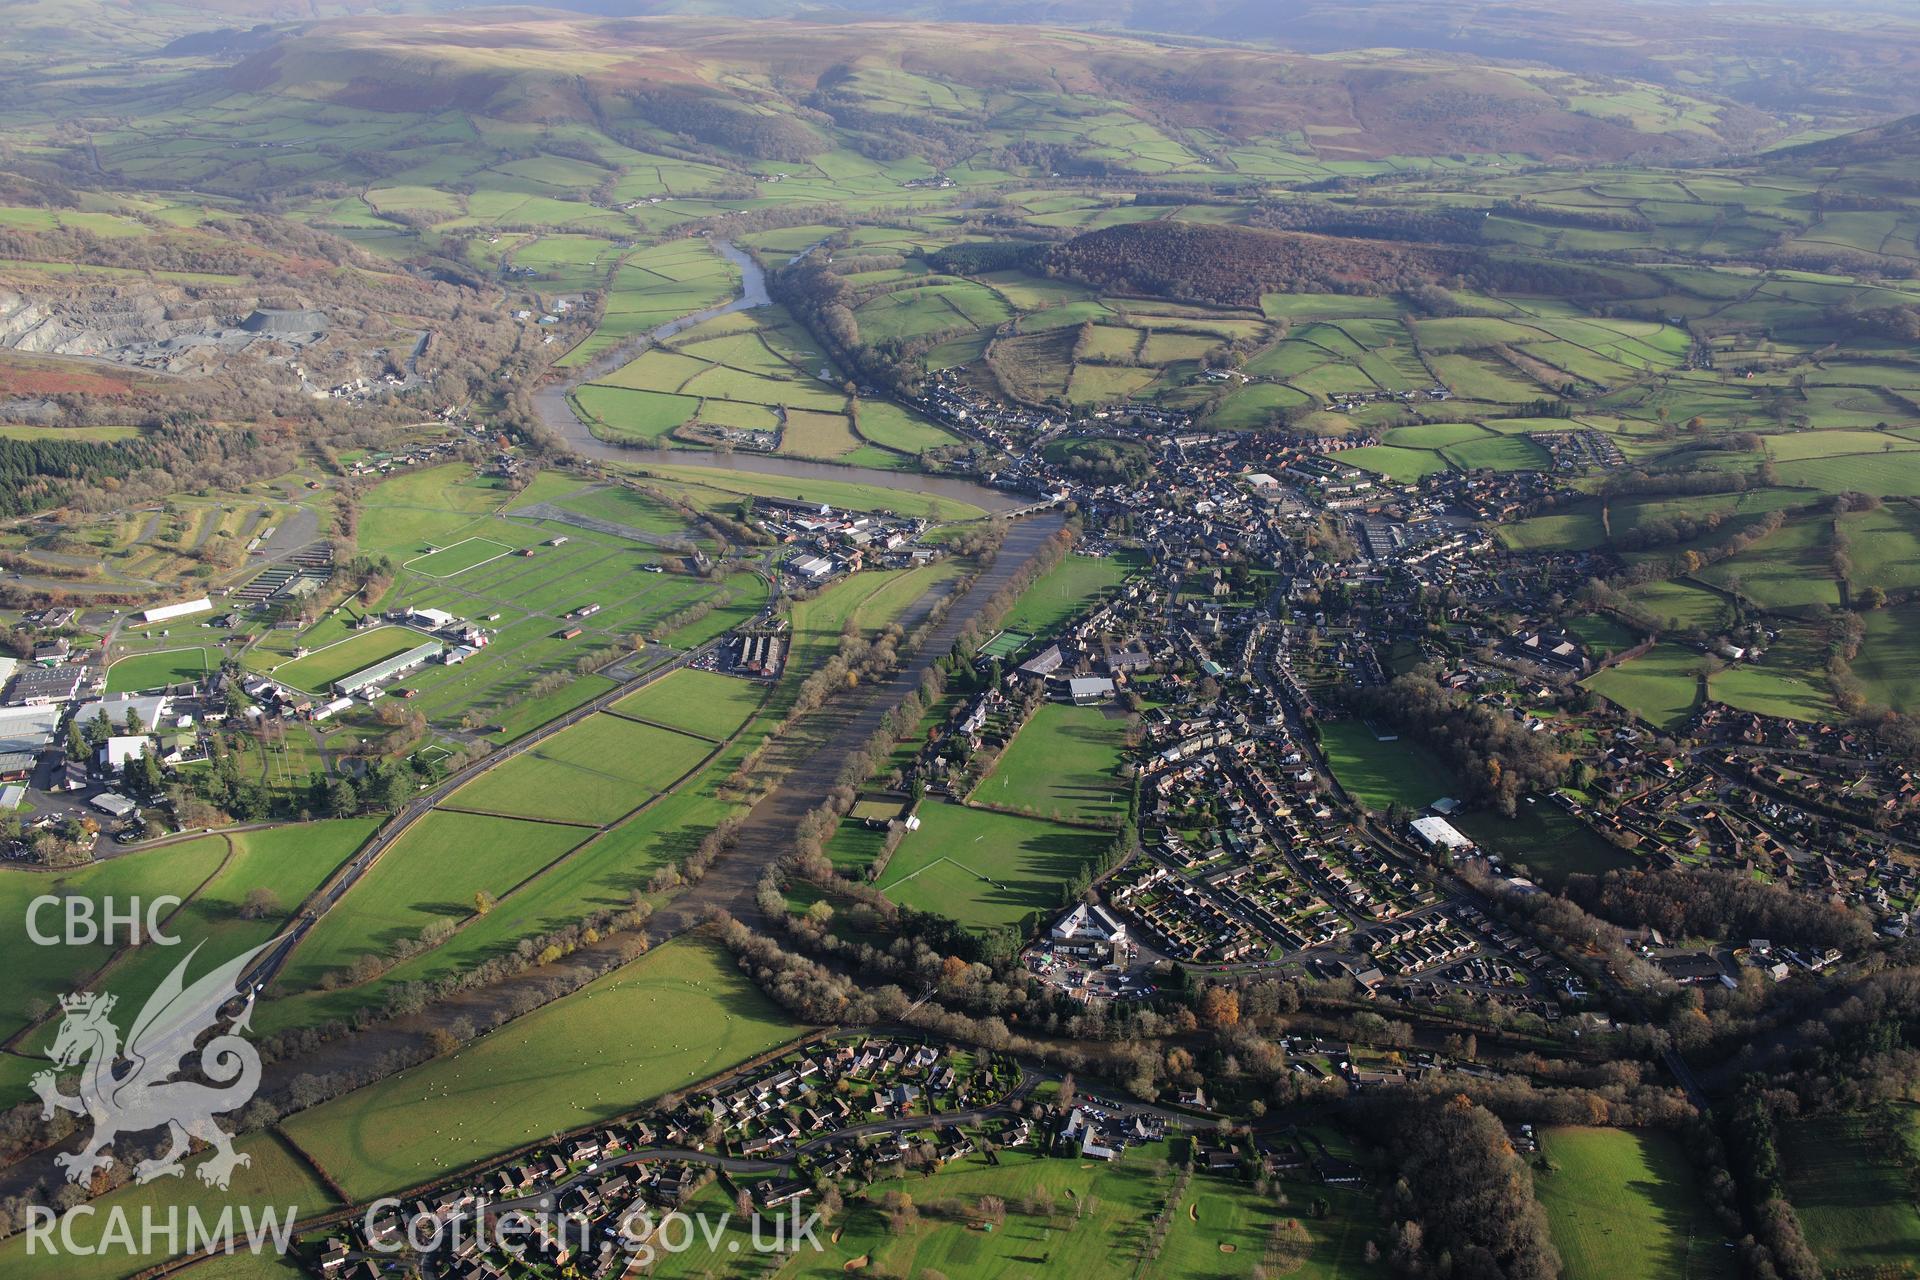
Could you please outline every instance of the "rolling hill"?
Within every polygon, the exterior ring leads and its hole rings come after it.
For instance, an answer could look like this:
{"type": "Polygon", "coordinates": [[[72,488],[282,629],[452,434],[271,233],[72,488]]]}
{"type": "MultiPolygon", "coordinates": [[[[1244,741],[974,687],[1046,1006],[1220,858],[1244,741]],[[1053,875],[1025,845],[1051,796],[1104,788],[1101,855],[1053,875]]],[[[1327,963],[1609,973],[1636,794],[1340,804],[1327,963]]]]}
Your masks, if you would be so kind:
{"type": "Polygon", "coordinates": [[[294,32],[230,68],[227,81],[236,90],[387,111],[473,111],[517,121],[586,122],[762,159],[794,159],[850,142],[901,151],[932,139],[948,147],[1027,145],[1058,159],[1092,160],[1110,172],[1130,168],[1097,138],[1061,139],[1062,125],[1110,109],[1157,126],[1200,167],[1227,168],[1209,158],[1217,140],[1282,139],[1323,156],[1362,159],[1468,153],[1509,154],[1540,160],[1609,161],[1644,155],[1673,156],[1722,148],[1763,123],[1744,110],[1666,92],[1664,107],[1634,116],[1608,106],[1617,85],[1447,55],[1372,53],[1334,58],[1242,48],[1198,48],[1068,31],[886,23],[824,24],[673,18],[618,19],[507,11],[393,20],[374,26],[352,20],[326,21],[294,32]]]}

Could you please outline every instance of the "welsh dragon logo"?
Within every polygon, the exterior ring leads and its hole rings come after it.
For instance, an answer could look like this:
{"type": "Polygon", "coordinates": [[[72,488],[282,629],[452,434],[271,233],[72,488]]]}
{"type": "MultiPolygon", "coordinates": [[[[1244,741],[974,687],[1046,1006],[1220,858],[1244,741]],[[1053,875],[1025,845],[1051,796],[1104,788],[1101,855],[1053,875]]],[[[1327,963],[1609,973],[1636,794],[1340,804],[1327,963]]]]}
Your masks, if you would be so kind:
{"type": "Polygon", "coordinates": [[[208,1082],[175,1079],[203,1033],[222,1022],[221,1009],[237,997],[240,977],[265,944],[240,955],[187,986],[183,978],[199,947],[190,952],[151,996],[130,1027],[124,1047],[110,1016],[117,997],[87,992],[62,998],[63,1017],[48,1055],[60,1070],[82,1065],[76,1097],[59,1093],[55,1070],[42,1070],[30,1080],[49,1120],[57,1109],[88,1117],[95,1127],[80,1150],[55,1157],[70,1181],[84,1184],[115,1159],[110,1150],[117,1136],[166,1127],[171,1135],[167,1152],[134,1167],[135,1182],[144,1183],[163,1176],[181,1176],[192,1139],[209,1145],[213,1153],[195,1170],[201,1181],[225,1190],[235,1169],[250,1164],[250,1157],[233,1149],[231,1136],[212,1117],[244,1107],[260,1084],[261,1068],[257,1049],[240,1034],[248,1029],[253,1003],[251,991],[228,1027],[197,1048],[198,1073],[208,1082]]]}

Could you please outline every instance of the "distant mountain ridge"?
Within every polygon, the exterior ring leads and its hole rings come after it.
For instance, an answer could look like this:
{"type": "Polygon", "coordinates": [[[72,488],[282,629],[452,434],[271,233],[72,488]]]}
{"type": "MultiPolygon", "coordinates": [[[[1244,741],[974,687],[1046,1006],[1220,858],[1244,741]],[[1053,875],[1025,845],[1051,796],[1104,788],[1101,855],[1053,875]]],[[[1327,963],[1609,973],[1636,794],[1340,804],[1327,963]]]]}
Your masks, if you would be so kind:
{"type": "MultiPolygon", "coordinates": [[[[1175,132],[1195,131],[1189,147],[1205,152],[1208,138],[1282,138],[1325,159],[1480,154],[1591,162],[1718,152],[1769,129],[1768,118],[1737,106],[1671,98],[1674,110],[1635,121],[1588,104],[1605,86],[1450,57],[1385,53],[1334,58],[1243,48],[1200,48],[1026,27],[985,28],[896,23],[843,25],[680,18],[609,18],[499,11],[360,22],[350,19],[316,23],[237,63],[228,76],[236,90],[308,97],[376,110],[466,110],[519,120],[624,123],[765,159],[795,159],[836,145],[835,136],[899,135],[889,144],[905,154],[963,147],[962,134],[988,126],[993,96],[1040,95],[1060,101],[1063,113],[1116,109],[1175,132]],[[926,105],[898,95],[904,77],[941,87],[939,98],[970,105],[926,105]]],[[[1124,162],[1096,154],[1088,171],[1125,170],[1124,162]]],[[[1054,166],[1085,163],[1084,150],[1043,159],[1054,166]]]]}
{"type": "MultiPolygon", "coordinates": [[[[832,24],[881,20],[1072,27],[1153,33],[1257,44],[1306,52],[1384,48],[1536,62],[1574,73],[1624,76],[1678,90],[1723,96],[1770,112],[1843,113],[1863,117],[1920,109],[1920,80],[1910,73],[1920,56],[1920,14],[1894,3],[1808,5],[1758,2],[1702,5],[1676,0],[1501,0],[1463,5],[1455,0],[550,0],[553,8],[610,17],[799,18],[832,24]]],[[[298,20],[375,7],[360,0],[215,0],[218,12],[298,20]]],[[[414,0],[396,7],[416,11],[483,8],[470,0],[414,0]]]]}

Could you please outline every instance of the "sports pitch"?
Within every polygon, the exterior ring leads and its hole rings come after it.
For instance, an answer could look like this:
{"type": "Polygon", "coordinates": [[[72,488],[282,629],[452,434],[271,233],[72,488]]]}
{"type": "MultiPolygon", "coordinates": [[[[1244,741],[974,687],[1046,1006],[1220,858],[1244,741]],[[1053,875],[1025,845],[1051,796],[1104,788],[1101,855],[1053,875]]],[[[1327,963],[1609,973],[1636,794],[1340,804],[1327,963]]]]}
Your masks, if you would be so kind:
{"type": "Polygon", "coordinates": [[[1031,636],[1016,632],[1002,631],[983,644],[978,651],[981,656],[1005,660],[1017,653],[1031,640],[1031,636]]]}
{"type": "Polygon", "coordinates": [[[919,811],[923,827],[905,837],[878,886],[900,906],[946,916],[967,927],[983,929],[1022,923],[1032,911],[1049,911],[1061,904],[1061,885],[1097,857],[1112,838],[1106,833],[1069,827],[1046,821],[947,804],[928,804],[919,811]]]}
{"type": "Polygon", "coordinates": [[[168,685],[197,681],[218,664],[218,656],[206,649],[194,647],[131,655],[114,662],[108,672],[106,690],[109,694],[155,689],[168,685]]]}

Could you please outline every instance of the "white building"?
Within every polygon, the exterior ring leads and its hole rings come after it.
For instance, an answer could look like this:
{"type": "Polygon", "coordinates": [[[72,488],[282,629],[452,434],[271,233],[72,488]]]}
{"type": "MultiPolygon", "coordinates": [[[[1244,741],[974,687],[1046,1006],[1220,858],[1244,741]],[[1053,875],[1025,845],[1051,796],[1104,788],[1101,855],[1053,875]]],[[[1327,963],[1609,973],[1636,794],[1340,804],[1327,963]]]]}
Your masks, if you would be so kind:
{"type": "Polygon", "coordinates": [[[105,769],[117,772],[129,762],[144,757],[150,740],[144,735],[116,735],[108,737],[99,749],[98,756],[100,763],[105,769]]]}
{"type": "Polygon", "coordinates": [[[1126,941],[1127,925],[1102,906],[1083,904],[1076,905],[1051,928],[1050,935],[1054,941],[1081,944],[1104,944],[1126,941]]]}
{"type": "Polygon", "coordinates": [[[411,610],[410,618],[430,630],[437,630],[449,626],[456,620],[454,615],[442,610],[428,608],[411,610]]]}
{"type": "Polygon", "coordinates": [[[311,716],[314,721],[323,721],[351,707],[353,703],[351,698],[341,697],[332,700],[316,708],[311,716]]]}
{"type": "Polygon", "coordinates": [[[1456,851],[1473,848],[1475,843],[1444,818],[1436,816],[1429,816],[1413,820],[1409,825],[1414,834],[1430,848],[1443,848],[1456,851]]]}
{"type": "Polygon", "coordinates": [[[211,610],[212,606],[208,598],[203,597],[175,604],[148,609],[143,614],[143,621],[148,624],[169,621],[177,618],[211,610]]]}
{"type": "Polygon", "coordinates": [[[791,566],[795,573],[805,579],[810,581],[822,579],[833,571],[833,561],[820,557],[807,557],[794,561],[791,566]]]}

